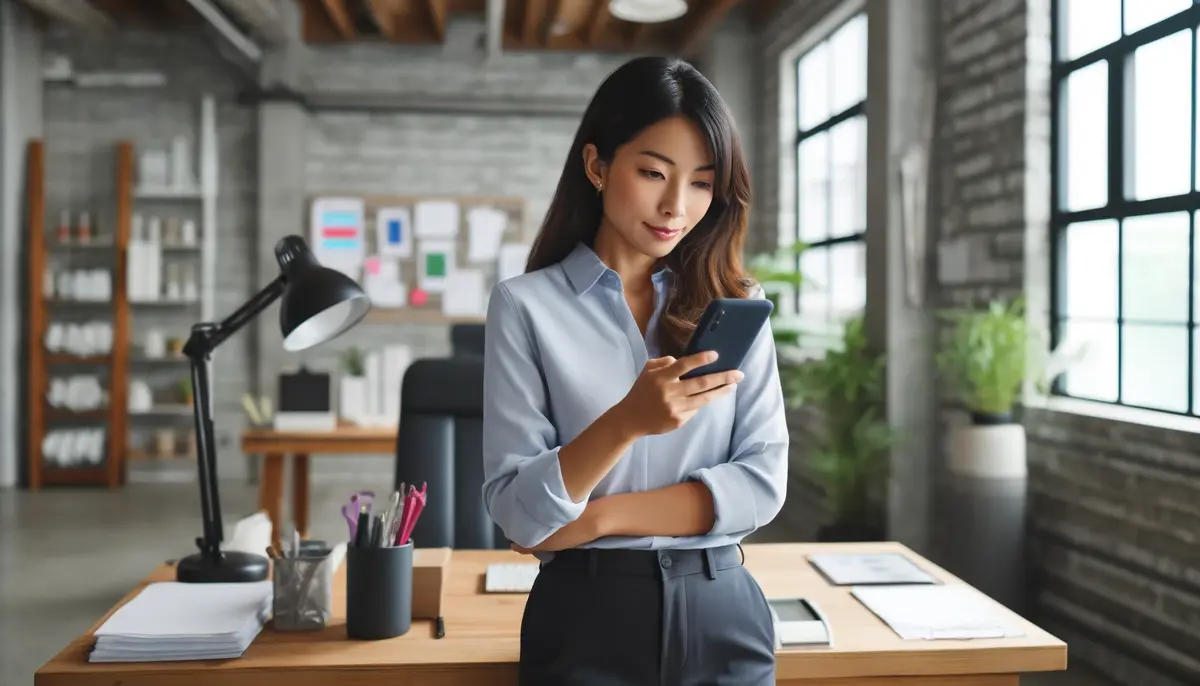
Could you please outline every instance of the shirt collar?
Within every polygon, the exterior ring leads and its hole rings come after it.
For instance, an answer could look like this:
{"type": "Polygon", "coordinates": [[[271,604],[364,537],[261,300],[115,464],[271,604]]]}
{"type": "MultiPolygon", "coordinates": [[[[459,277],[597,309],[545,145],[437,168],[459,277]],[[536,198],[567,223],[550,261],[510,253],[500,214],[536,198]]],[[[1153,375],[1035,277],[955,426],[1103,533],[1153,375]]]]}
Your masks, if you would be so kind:
{"type": "MultiPolygon", "coordinates": [[[[612,274],[608,278],[614,288],[619,288],[620,281],[619,276],[615,271],[607,267],[591,248],[580,241],[562,262],[562,268],[578,295],[584,294],[599,282],[607,274],[612,274]]],[[[660,264],[652,276],[652,280],[656,288],[661,286],[665,277],[672,272],[665,264],[660,264]]]]}

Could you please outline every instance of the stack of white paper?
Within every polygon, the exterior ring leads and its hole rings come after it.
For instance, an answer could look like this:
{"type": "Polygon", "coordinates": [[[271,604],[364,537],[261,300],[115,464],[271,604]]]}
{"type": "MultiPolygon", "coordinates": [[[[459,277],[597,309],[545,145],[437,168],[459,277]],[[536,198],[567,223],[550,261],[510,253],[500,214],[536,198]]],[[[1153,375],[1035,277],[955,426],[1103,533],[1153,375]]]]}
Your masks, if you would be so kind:
{"type": "Polygon", "coordinates": [[[241,655],[260,632],[270,612],[273,595],[270,581],[248,583],[194,583],[165,582],[151,584],[114,614],[97,630],[95,647],[88,658],[93,662],[139,662],[235,658],[241,655]]]}
{"type": "Polygon", "coordinates": [[[945,585],[941,586],[884,586],[854,587],[854,596],[905,640],[925,640],[1017,637],[1024,634],[1001,617],[996,604],[979,591],[964,585],[945,585]]]}

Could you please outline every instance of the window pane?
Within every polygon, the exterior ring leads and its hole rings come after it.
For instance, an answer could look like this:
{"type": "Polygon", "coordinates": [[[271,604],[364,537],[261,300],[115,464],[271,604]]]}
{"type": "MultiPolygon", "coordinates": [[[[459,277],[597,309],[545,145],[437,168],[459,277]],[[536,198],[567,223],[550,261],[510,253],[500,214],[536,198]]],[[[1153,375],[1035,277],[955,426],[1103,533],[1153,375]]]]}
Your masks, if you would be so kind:
{"type": "Polygon", "coordinates": [[[1188,330],[1183,326],[1161,326],[1126,324],[1122,330],[1122,403],[1157,409],[1182,412],[1187,410],[1188,330]]]}
{"type": "MultiPolygon", "coordinates": [[[[1193,403],[1192,414],[1200,414],[1200,365],[1193,365],[1193,403]]],[[[1193,351],[1200,351],[1200,328],[1193,329],[1193,351]]]]}
{"type": "Polygon", "coordinates": [[[1067,0],[1059,3],[1063,42],[1060,48],[1062,60],[1070,60],[1091,52],[1120,38],[1121,30],[1121,17],[1120,0],[1067,0]]]}
{"type": "Polygon", "coordinates": [[[1063,263],[1064,313],[1069,318],[1095,318],[1115,321],[1117,317],[1118,289],[1118,224],[1116,220],[1097,220],[1069,225],[1066,229],[1062,247],[1064,255],[1063,263]]]}
{"type": "Polygon", "coordinates": [[[830,40],[830,53],[832,65],[832,91],[830,113],[836,114],[865,99],[866,95],[867,20],[865,14],[858,14],[835,33],[830,40]]]}
{"type": "MultiPolygon", "coordinates": [[[[1190,154],[1193,147],[1190,128],[1191,106],[1191,31],[1181,31],[1137,49],[1133,56],[1133,86],[1130,101],[1129,128],[1133,161],[1130,186],[1133,198],[1142,199],[1169,196],[1184,193],[1191,187],[1190,154]]],[[[1126,3],[1127,8],[1138,3],[1126,3]]]]}
{"type": "Polygon", "coordinates": [[[827,248],[809,248],[800,254],[800,271],[803,277],[800,293],[799,311],[805,315],[812,315],[822,320],[826,318],[828,313],[829,261],[829,254],[827,248]]]}
{"type": "Polygon", "coordinates": [[[1108,63],[1101,61],[1076,71],[1066,78],[1061,103],[1063,114],[1061,135],[1065,138],[1064,157],[1061,164],[1064,209],[1072,211],[1102,206],[1107,203],[1108,145],[1107,91],[1108,63]]]}
{"type": "Polygon", "coordinates": [[[1189,232],[1187,213],[1177,213],[1134,217],[1124,220],[1122,234],[1122,321],[1136,320],[1158,322],[1186,323],[1188,318],[1189,232]]]}
{"type": "Polygon", "coordinates": [[[829,50],[827,42],[822,42],[801,58],[799,66],[798,87],[799,100],[798,107],[798,121],[801,129],[809,129],[831,116],[829,93],[830,89],[829,78],[829,50]]]}
{"type": "Polygon", "coordinates": [[[866,291],[865,262],[866,256],[865,243],[857,241],[830,246],[830,289],[832,313],[836,320],[842,321],[849,317],[861,314],[865,305],[866,291]]]}
{"type": "Polygon", "coordinates": [[[1132,33],[1186,9],[1192,4],[1194,0],[1126,0],[1124,12],[1124,27],[1125,33],[1132,33]]]}
{"type": "Polygon", "coordinates": [[[810,243],[826,239],[829,233],[828,197],[829,193],[829,132],[825,131],[801,142],[798,148],[798,164],[799,240],[810,243]]]}
{"type": "MultiPolygon", "coordinates": [[[[1194,71],[1197,77],[1195,87],[1196,101],[1194,104],[1196,114],[1200,117],[1200,49],[1196,53],[1196,68],[1194,71]]],[[[1198,135],[1195,144],[1195,152],[1197,160],[1200,161],[1200,135],[1198,135]]],[[[1195,178],[1195,186],[1196,190],[1200,190],[1200,170],[1194,174],[1195,178]]]]}
{"type": "Polygon", "coordinates": [[[1070,396],[1111,402],[1117,400],[1117,373],[1118,369],[1117,346],[1117,326],[1115,322],[1092,322],[1068,321],[1063,324],[1061,337],[1064,345],[1074,346],[1079,343],[1085,346],[1083,358],[1064,374],[1064,390],[1070,396]]]}
{"type": "Polygon", "coordinates": [[[839,237],[861,232],[865,230],[866,182],[866,117],[855,117],[839,124],[831,130],[832,179],[830,201],[832,206],[829,237],[839,237]]]}

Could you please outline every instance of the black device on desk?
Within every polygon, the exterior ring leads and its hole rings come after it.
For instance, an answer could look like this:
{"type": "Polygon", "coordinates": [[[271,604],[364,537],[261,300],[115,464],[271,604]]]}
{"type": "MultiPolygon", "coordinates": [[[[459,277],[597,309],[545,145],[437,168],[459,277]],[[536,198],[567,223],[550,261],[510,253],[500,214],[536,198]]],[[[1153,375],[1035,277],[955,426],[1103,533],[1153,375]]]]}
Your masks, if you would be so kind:
{"type": "Polygon", "coordinates": [[[713,373],[739,369],[773,310],[773,302],[765,299],[751,299],[730,298],[713,300],[705,310],[693,334],[686,351],[687,355],[708,351],[717,351],[719,360],[685,373],[681,378],[686,379],[713,373]]]}

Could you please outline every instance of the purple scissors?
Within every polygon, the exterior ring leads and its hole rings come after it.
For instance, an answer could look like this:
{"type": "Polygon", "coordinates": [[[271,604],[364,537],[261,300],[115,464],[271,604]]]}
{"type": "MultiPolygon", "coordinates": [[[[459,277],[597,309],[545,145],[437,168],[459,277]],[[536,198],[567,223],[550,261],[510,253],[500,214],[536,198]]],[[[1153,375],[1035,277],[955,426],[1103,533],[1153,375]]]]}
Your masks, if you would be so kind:
{"type": "Polygon", "coordinates": [[[359,491],[352,494],[348,502],[342,506],[341,511],[348,524],[349,530],[349,536],[351,541],[355,540],[356,536],[359,510],[365,505],[369,514],[373,505],[374,493],[371,491],[359,491]]]}

